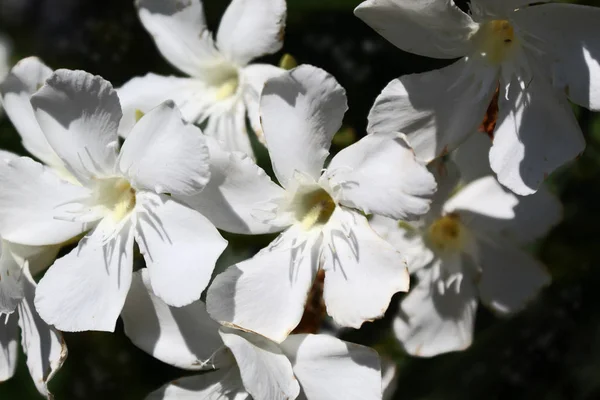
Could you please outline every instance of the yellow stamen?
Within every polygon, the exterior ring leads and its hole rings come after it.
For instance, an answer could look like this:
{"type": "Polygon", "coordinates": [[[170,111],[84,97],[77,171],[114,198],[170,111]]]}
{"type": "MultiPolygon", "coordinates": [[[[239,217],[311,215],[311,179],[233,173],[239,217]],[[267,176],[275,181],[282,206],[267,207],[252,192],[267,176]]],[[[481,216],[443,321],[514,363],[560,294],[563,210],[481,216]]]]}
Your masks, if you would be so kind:
{"type": "Polygon", "coordinates": [[[474,36],[480,55],[491,63],[498,64],[505,60],[517,41],[513,27],[508,20],[493,20],[483,24],[474,36]]]}
{"type": "Polygon", "coordinates": [[[303,194],[299,200],[298,205],[295,212],[297,220],[300,221],[304,229],[308,230],[315,226],[319,225],[320,226],[326,224],[333,213],[335,209],[336,205],[330,195],[323,189],[319,188],[310,192],[303,194]]]}
{"type": "Polygon", "coordinates": [[[216,100],[223,100],[228,98],[235,94],[237,91],[239,83],[238,75],[236,75],[224,81],[219,87],[216,92],[215,97],[216,100]]]}
{"type": "Polygon", "coordinates": [[[449,214],[438,219],[430,225],[427,236],[431,245],[438,251],[457,251],[463,249],[465,242],[466,233],[461,223],[458,215],[454,214],[449,214]]]}

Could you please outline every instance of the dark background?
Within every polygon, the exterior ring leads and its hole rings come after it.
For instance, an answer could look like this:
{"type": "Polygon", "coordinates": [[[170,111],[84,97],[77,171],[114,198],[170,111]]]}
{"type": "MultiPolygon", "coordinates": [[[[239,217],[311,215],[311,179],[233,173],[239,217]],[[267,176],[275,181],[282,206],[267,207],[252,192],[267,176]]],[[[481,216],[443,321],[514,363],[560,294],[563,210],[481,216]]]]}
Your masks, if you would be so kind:
{"type": "MultiPolygon", "coordinates": [[[[478,312],[474,345],[467,351],[425,359],[410,358],[403,353],[390,332],[390,318],[398,307],[394,300],[386,318],[364,326],[361,330],[344,334],[344,339],[373,346],[383,355],[395,360],[400,367],[396,399],[600,399],[600,262],[600,117],[584,109],[574,108],[589,145],[582,156],[550,177],[549,185],[565,204],[564,221],[533,248],[551,271],[555,281],[527,310],[510,319],[497,319],[481,306],[478,312]]],[[[0,31],[11,38],[14,46],[13,63],[26,56],[36,55],[53,68],[83,69],[102,76],[118,87],[132,77],[152,72],[168,75],[177,73],[159,54],[149,36],[138,21],[132,0],[0,0],[0,31]]],[[[375,98],[389,81],[403,74],[430,70],[448,63],[407,54],[395,48],[353,15],[352,11],[360,0],[288,0],[288,15],[284,51],[260,61],[276,64],[284,53],[290,53],[301,63],[314,64],[332,73],[347,90],[350,109],[345,118],[344,133],[337,137],[332,150],[339,150],[350,138],[363,136],[368,112],[375,98]]],[[[70,356],[49,387],[57,399],[139,399],[169,380],[182,376],[185,372],[161,363],[134,347],[124,335],[120,322],[115,334],[91,332],[65,335],[70,356]]],[[[0,386],[0,400],[40,398],[32,382],[21,353],[17,375],[0,386]]],[[[269,242],[272,236],[247,237],[223,234],[231,243],[220,261],[220,268],[251,255],[269,242]]],[[[5,116],[0,118],[0,147],[24,154],[19,137],[5,116]]],[[[215,31],[228,0],[204,0],[209,26],[215,31]]],[[[581,3],[600,5],[596,0],[581,3]]]]}

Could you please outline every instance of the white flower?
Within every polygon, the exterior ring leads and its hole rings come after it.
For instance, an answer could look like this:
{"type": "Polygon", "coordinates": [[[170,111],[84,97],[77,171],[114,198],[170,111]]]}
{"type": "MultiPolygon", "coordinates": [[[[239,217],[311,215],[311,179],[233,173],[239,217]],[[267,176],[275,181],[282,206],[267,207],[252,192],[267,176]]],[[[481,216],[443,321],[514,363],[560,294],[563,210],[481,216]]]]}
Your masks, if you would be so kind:
{"type": "Polygon", "coordinates": [[[0,382],[10,379],[14,375],[17,364],[18,347],[17,343],[19,338],[18,327],[21,331],[21,342],[23,350],[27,357],[26,363],[33,381],[41,395],[51,398],[47,385],[52,378],[62,365],[67,355],[67,349],[60,333],[41,319],[34,306],[34,297],[36,286],[31,274],[48,266],[54,259],[58,251],[58,246],[33,247],[13,244],[2,240],[0,262],[0,382]]]}
{"type": "Polygon", "coordinates": [[[421,163],[417,161],[400,134],[370,135],[336,155],[327,169],[323,169],[332,137],[340,127],[347,107],[345,91],[332,76],[317,68],[304,65],[268,81],[262,93],[260,105],[262,125],[275,173],[282,187],[270,188],[262,212],[255,210],[253,216],[286,231],[254,257],[229,268],[215,279],[207,292],[207,308],[213,319],[259,333],[277,342],[282,342],[300,321],[308,292],[319,269],[325,270],[324,297],[328,312],[339,325],[354,327],[383,315],[393,294],[408,289],[408,276],[403,265],[403,256],[372,231],[361,212],[381,214],[396,218],[410,218],[427,212],[430,198],[436,189],[434,178],[421,163]]]}
{"type": "MultiPolygon", "coordinates": [[[[9,72],[10,67],[9,63],[10,57],[12,51],[10,43],[7,38],[0,34],[0,84],[9,72]]],[[[3,103],[0,97],[0,116],[2,115],[3,107],[3,103]]]]}
{"type": "Polygon", "coordinates": [[[201,0],[162,0],[136,0],[140,20],[153,37],[160,52],[175,67],[190,78],[167,77],[151,74],[131,80],[119,89],[124,115],[120,134],[126,134],[140,112],[145,113],[167,99],[174,100],[186,120],[195,123],[208,122],[203,129],[205,134],[216,138],[229,150],[236,150],[254,156],[246,128],[246,114],[260,139],[262,135],[258,118],[258,100],[264,81],[284,71],[274,66],[263,64],[247,65],[252,59],[278,51],[282,45],[286,8],[285,0],[232,0],[222,19],[215,41],[207,28],[201,0]]]}
{"type": "Polygon", "coordinates": [[[561,218],[561,207],[557,200],[542,188],[537,194],[521,199],[502,188],[493,176],[480,177],[469,183],[452,196],[458,181],[458,173],[451,162],[444,164],[440,162],[431,165],[439,171],[439,188],[430,212],[418,222],[401,222],[376,215],[370,222],[372,227],[398,249],[409,257],[410,272],[417,276],[418,282],[401,302],[400,311],[394,321],[395,334],[409,354],[426,357],[467,348],[471,343],[478,299],[498,314],[505,315],[519,311],[544,286],[550,282],[550,277],[541,263],[518,247],[544,235],[561,218]]]}
{"type": "Polygon", "coordinates": [[[167,195],[184,194],[189,195],[201,190],[209,179],[208,150],[198,127],[184,123],[172,102],[165,102],[145,115],[135,126],[119,151],[117,128],[122,115],[118,97],[108,81],[81,71],[57,70],[31,99],[36,118],[48,143],[78,183],[74,184],[60,179],[46,167],[28,158],[18,158],[0,164],[0,181],[4,190],[0,194],[0,231],[5,239],[21,244],[32,245],[61,243],[76,234],[92,229],[70,253],[55,262],[40,282],[35,299],[37,310],[46,322],[66,331],[93,330],[112,331],[126,297],[132,274],[134,238],[145,258],[155,292],[169,304],[180,306],[198,299],[208,283],[217,258],[225,248],[226,242],[207,218],[167,195]]]}
{"type": "Polygon", "coordinates": [[[380,400],[382,396],[382,382],[378,354],[370,348],[345,342],[331,336],[304,334],[292,335],[279,345],[259,335],[226,327],[221,327],[207,315],[204,303],[198,301],[182,308],[169,307],[152,293],[147,272],[141,271],[135,274],[122,315],[126,334],[136,346],[162,361],[177,367],[193,371],[217,369],[200,375],[186,376],[166,385],[151,394],[148,398],[170,400],[185,398],[210,399],[224,398],[239,400],[245,399],[280,400],[302,398],[309,400],[380,400]]]}
{"type": "Polygon", "coordinates": [[[356,15],[401,49],[424,56],[443,59],[462,58],[449,66],[435,71],[404,76],[391,82],[377,99],[369,117],[369,132],[401,131],[407,134],[409,142],[422,160],[429,161],[457,147],[479,127],[494,95],[499,90],[499,113],[489,160],[501,183],[516,193],[523,195],[534,193],[547,175],[582,152],[585,146],[585,141],[567,99],[593,110],[600,110],[600,8],[566,4],[534,4],[535,0],[471,0],[471,15],[464,13],[451,0],[368,0],[357,7],[356,15]]]}

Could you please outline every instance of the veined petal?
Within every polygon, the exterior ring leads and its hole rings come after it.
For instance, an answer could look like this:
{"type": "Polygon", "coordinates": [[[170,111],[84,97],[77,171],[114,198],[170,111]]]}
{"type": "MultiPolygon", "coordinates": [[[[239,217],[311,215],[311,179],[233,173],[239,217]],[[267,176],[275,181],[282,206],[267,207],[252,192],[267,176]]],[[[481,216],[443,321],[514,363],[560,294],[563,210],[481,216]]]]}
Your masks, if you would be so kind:
{"type": "Polygon", "coordinates": [[[217,36],[217,44],[220,51],[229,59],[239,65],[245,65],[253,59],[267,54],[271,54],[280,50],[283,44],[286,13],[286,0],[232,0],[221,20],[217,36]]]}
{"type": "Polygon", "coordinates": [[[2,246],[0,260],[0,315],[4,313],[12,313],[23,298],[25,294],[24,287],[26,279],[25,270],[31,271],[31,274],[41,271],[53,263],[60,248],[58,245],[50,246],[27,246],[12,243],[2,240],[2,246]]]}
{"type": "Polygon", "coordinates": [[[121,87],[116,89],[122,106],[123,116],[119,126],[119,135],[126,138],[139,118],[140,113],[145,114],[168,99],[173,100],[182,113],[184,120],[194,123],[201,122],[209,108],[213,103],[212,94],[205,82],[198,79],[190,78],[183,78],[172,76],[162,76],[150,73],[144,76],[132,78],[121,87]]]}
{"type": "Polygon", "coordinates": [[[260,121],[259,106],[260,96],[267,80],[282,75],[286,70],[267,64],[253,64],[243,68],[240,73],[242,77],[243,87],[242,91],[243,95],[243,99],[246,106],[248,118],[253,129],[258,139],[261,143],[265,144],[265,140],[260,121]]]}
{"type": "Polygon", "coordinates": [[[332,138],[341,126],[343,117],[347,109],[347,103],[345,91],[331,75],[321,69],[308,65],[302,65],[282,75],[271,79],[265,84],[260,101],[260,112],[263,129],[275,173],[282,186],[286,187],[296,170],[311,176],[315,181],[319,179],[323,165],[328,154],[332,138]]]}
{"type": "Polygon", "coordinates": [[[300,392],[300,388],[288,359],[282,352],[277,344],[259,335],[229,328],[222,326],[220,333],[222,340],[231,351],[237,362],[245,389],[254,399],[277,400],[295,399],[300,392]]]}
{"type": "Polygon", "coordinates": [[[24,301],[18,305],[19,325],[21,329],[23,350],[27,357],[26,361],[31,376],[40,394],[51,399],[52,397],[48,390],[47,384],[62,366],[67,356],[67,348],[61,334],[54,328],[44,322],[34,307],[34,300],[36,284],[27,268],[23,268],[23,283],[25,294],[24,301]]]}
{"type": "Polygon", "coordinates": [[[215,352],[224,346],[218,333],[219,325],[209,317],[203,302],[198,301],[181,308],[170,307],[152,293],[147,268],[134,273],[131,286],[121,315],[124,325],[125,333],[136,346],[159,360],[179,368],[190,370],[210,369],[214,367],[211,358],[215,352]]]}
{"type": "Polygon", "coordinates": [[[149,273],[149,278],[154,294],[170,306],[181,307],[199,299],[202,292],[208,285],[217,260],[228,244],[208,219],[201,214],[165,195],[158,195],[148,192],[138,193],[136,211],[137,224],[135,230],[135,238],[144,257],[149,273]]]}
{"type": "Polygon", "coordinates": [[[359,209],[367,214],[378,214],[392,218],[410,220],[426,213],[437,186],[433,176],[422,162],[418,161],[402,135],[396,134],[382,135],[368,135],[356,143],[344,149],[333,158],[326,173],[330,186],[334,188],[337,200],[343,205],[359,209]]]}
{"type": "MultiPolygon", "coordinates": [[[[456,282],[448,287],[445,282],[437,277],[442,263],[462,263],[461,257],[457,255],[454,259],[437,259],[430,269],[419,274],[419,282],[402,301],[400,306],[401,312],[394,321],[394,332],[406,351],[413,356],[430,357],[448,352],[464,350],[469,347],[472,341],[474,321],[477,307],[476,289],[469,275],[463,276],[462,280],[456,282]],[[434,269],[438,269],[438,273],[434,273],[434,269]]],[[[460,270],[460,265],[448,267],[455,270],[460,270]]]]}
{"type": "Polygon", "coordinates": [[[205,139],[198,127],[184,122],[180,112],[169,99],[142,117],[129,134],[123,145],[118,160],[118,169],[137,190],[149,190],[159,193],[169,193],[175,195],[191,195],[202,190],[210,178],[208,149],[205,143],[205,139]]]}
{"type": "Polygon", "coordinates": [[[479,240],[477,261],[482,271],[478,285],[481,301],[493,310],[500,314],[514,313],[521,310],[540,292],[542,288],[550,284],[551,276],[546,270],[543,264],[525,252],[515,247],[501,244],[502,242],[495,241],[479,240]]]}
{"type": "Polygon", "coordinates": [[[199,375],[184,377],[165,385],[151,394],[144,400],[221,400],[225,399],[230,400],[252,400],[250,396],[244,391],[243,385],[237,365],[234,364],[231,366],[199,375]]]}
{"type": "Polygon", "coordinates": [[[294,226],[283,233],[272,243],[252,258],[232,266],[216,277],[207,292],[207,309],[212,318],[222,323],[227,324],[260,334],[276,342],[282,342],[301,320],[309,290],[316,275],[320,244],[313,238],[302,240],[294,226]]]}
{"type": "Polygon", "coordinates": [[[201,192],[191,196],[174,196],[204,215],[220,229],[230,232],[242,234],[260,234],[280,231],[282,227],[270,223],[264,219],[260,212],[270,211],[270,207],[275,207],[285,194],[283,189],[274,183],[266,173],[248,156],[242,153],[225,151],[217,141],[210,137],[206,137],[210,158],[210,172],[211,178],[207,185],[201,192]]]}
{"type": "Polygon", "coordinates": [[[1,101],[8,116],[22,139],[23,145],[27,151],[47,165],[54,167],[62,166],[62,162],[49,144],[36,119],[30,101],[30,96],[37,91],[52,74],[52,70],[44,64],[36,57],[28,57],[18,62],[0,84],[1,101]]]}
{"type": "Polygon", "coordinates": [[[369,114],[368,132],[388,134],[392,132],[406,133],[408,142],[418,157],[428,162],[458,147],[471,133],[475,132],[481,123],[496,89],[498,69],[484,65],[474,60],[462,59],[442,69],[417,74],[405,75],[389,83],[376,100],[369,114]]]}
{"type": "Polygon", "coordinates": [[[409,224],[403,223],[393,219],[377,215],[374,215],[369,221],[371,228],[380,236],[394,247],[404,258],[409,272],[413,273],[421,269],[430,264],[434,257],[434,253],[424,242],[423,236],[416,228],[412,228],[409,224]]]}
{"type": "Polygon", "coordinates": [[[133,230],[129,220],[114,237],[107,241],[104,233],[101,229],[97,229],[81,240],[76,248],[55,262],[40,281],[36,292],[35,305],[38,312],[47,323],[63,331],[77,332],[86,330],[113,331],[118,317],[123,307],[131,282],[133,258],[133,230]]]}
{"type": "Polygon", "coordinates": [[[212,36],[207,28],[202,4],[200,0],[189,0],[185,2],[178,0],[137,0],[136,5],[139,17],[146,30],[151,34],[160,52],[174,67],[191,76],[197,76],[202,75],[203,70],[213,67],[218,63],[222,61],[222,57],[215,47],[212,36]]]}
{"type": "Polygon", "coordinates": [[[57,208],[66,204],[88,197],[90,193],[87,189],[66,182],[60,179],[52,170],[29,158],[21,157],[8,162],[0,160],[0,187],[4,188],[0,192],[0,233],[4,239],[12,242],[29,245],[37,245],[58,244],[78,235],[88,229],[87,224],[56,219],[57,208]]]}
{"type": "Polygon", "coordinates": [[[469,16],[458,8],[453,1],[443,0],[418,1],[410,0],[367,0],[360,4],[354,11],[355,15],[366,23],[397,47],[405,51],[427,57],[448,59],[461,57],[469,53],[471,46],[469,39],[476,25],[469,16]]]}
{"type": "Polygon", "coordinates": [[[235,102],[221,107],[217,107],[210,111],[207,124],[203,129],[204,134],[214,138],[219,141],[225,150],[241,152],[254,158],[254,153],[246,128],[246,108],[242,100],[236,100],[235,102]]]}
{"type": "Polygon", "coordinates": [[[302,334],[289,336],[280,346],[292,363],[293,370],[307,399],[332,400],[342,399],[346,400],[381,400],[382,394],[382,382],[379,355],[372,349],[365,346],[348,343],[329,335],[320,335],[302,334]]]}
{"type": "Polygon", "coordinates": [[[511,14],[511,21],[527,35],[533,36],[534,43],[539,45],[556,63],[557,84],[565,88],[570,99],[579,105],[596,111],[600,110],[600,40],[600,27],[597,22],[600,18],[600,8],[571,4],[545,4],[532,7],[525,7],[511,14]]]}
{"type": "Polygon", "coordinates": [[[554,89],[541,73],[537,73],[525,88],[521,89],[520,84],[515,77],[511,83],[508,94],[500,92],[498,125],[495,130],[493,143],[490,153],[490,164],[502,184],[519,195],[528,195],[534,193],[539,187],[544,179],[557,168],[581,154],[585,147],[585,140],[564,94],[554,89]]]}
{"type": "Polygon", "coordinates": [[[67,168],[78,180],[85,182],[96,177],[113,176],[118,146],[117,128],[122,115],[118,97],[111,84],[102,78],[83,71],[73,71],[61,69],[54,72],[46,81],[45,85],[30,98],[38,122],[50,145],[65,164],[67,168]]]}
{"type": "Polygon", "coordinates": [[[387,309],[393,295],[400,291],[407,291],[409,286],[409,277],[405,260],[402,255],[372,230],[365,217],[356,212],[337,208],[327,225],[325,234],[322,266],[325,272],[324,292],[323,297],[329,314],[340,326],[359,328],[364,322],[382,317],[387,309]]]}
{"type": "Polygon", "coordinates": [[[17,366],[18,348],[18,313],[14,313],[7,316],[2,316],[0,323],[0,382],[3,382],[13,377],[17,366]]]}

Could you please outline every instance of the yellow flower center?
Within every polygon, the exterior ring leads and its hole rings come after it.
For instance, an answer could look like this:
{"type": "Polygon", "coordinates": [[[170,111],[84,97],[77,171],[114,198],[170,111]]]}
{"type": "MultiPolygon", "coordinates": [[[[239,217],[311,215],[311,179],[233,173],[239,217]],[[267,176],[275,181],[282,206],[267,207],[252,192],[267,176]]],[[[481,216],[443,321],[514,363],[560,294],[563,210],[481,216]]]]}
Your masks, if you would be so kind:
{"type": "Polygon", "coordinates": [[[458,215],[454,214],[449,214],[438,219],[431,224],[427,232],[427,236],[431,245],[437,250],[442,252],[462,250],[465,244],[466,233],[461,223],[458,215]]]}
{"type": "Polygon", "coordinates": [[[294,209],[296,218],[302,225],[302,226],[306,231],[316,226],[322,226],[326,224],[335,210],[336,204],[328,192],[321,188],[317,188],[307,192],[299,193],[294,201],[295,205],[294,209]]]}
{"type": "Polygon", "coordinates": [[[133,189],[128,181],[122,178],[109,178],[98,181],[97,192],[97,201],[106,209],[107,215],[110,218],[115,222],[119,222],[129,214],[134,208],[136,204],[136,197],[135,190],[133,189]]]}
{"type": "Polygon", "coordinates": [[[480,55],[493,64],[499,64],[505,60],[515,47],[517,40],[513,27],[508,20],[492,20],[481,25],[474,37],[475,43],[480,55]]]}
{"type": "Polygon", "coordinates": [[[220,83],[217,87],[215,95],[215,100],[219,101],[224,100],[234,95],[237,91],[239,84],[239,76],[236,70],[231,73],[232,74],[227,74],[220,83]]]}

